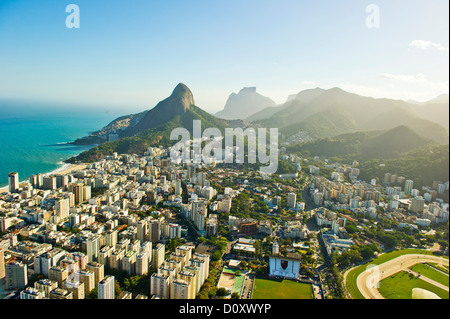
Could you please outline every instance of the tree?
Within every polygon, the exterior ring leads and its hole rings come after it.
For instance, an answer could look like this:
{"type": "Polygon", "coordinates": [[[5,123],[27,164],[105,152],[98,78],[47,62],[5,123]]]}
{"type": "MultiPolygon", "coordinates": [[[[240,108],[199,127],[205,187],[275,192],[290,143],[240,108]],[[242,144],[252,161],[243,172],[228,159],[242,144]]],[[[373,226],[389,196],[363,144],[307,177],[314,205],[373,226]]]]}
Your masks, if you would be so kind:
{"type": "Polygon", "coordinates": [[[217,250],[215,250],[212,255],[211,260],[214,261],[219,261],[221,259],[222,255],[221,251],[217,250]]]}
{"type": "Polygon", "coordinates": [[[88,295],[87,299],[98,299],[98,290],[99,289],[95,288],[91,290],[88,295]]]}
{"type": "Polygon", "coordinates": [[[307,269],[306,272],[306,276],[310,277],[308,278],[312,278],[314,277],[314,273],[311,269],[307,269]]]}
{"type": "Polygon", "coordinates": [[[217,294],[217,289],[218,288],[215,287],[211,288],[208,292],[208,294],[211,298],[216,296],[217,294]]]}
{"type": "Polygon", "coordinates": [[[345,228],[348,234],[354,234],[358,232],[358,228],[355,225],[349,224],[345,226],[345,228]]]}
{"type": "Polygon", "coordinates": [[[224,288],[219,288],[218,290],[217,288],[216,295],[216,296],[221,297],[223,297],[227,295],[228,293],[228,291],[224,288]]]}
{"type": "Polygon", "coordinates": [[[336,257],[336,262],[340,264],[342,266],[349,266],[358,262],[362,260],[363,259],[359,251],[355,249],[351,249],[340,253],[342,254],[336,257]]]}
{"type": "Polygon", "coordinates": [[[360,255],[365,259],[371,258],[378,249],[376,245],[374,244],[369,245],[361,246],[359,249],[360,255]]]}
{"type": "Polygon", "coordinates": [[[122,289],[121,288],[118,280],[116,278],[115,283],[115,296],[116,298],[122,293],[122,289]]]}
{"type": "Polygon", "coordinates": [[[440,244],[444,249],[448,247],[449,245],[448,241],[443,240],[439,240],[438,242],[439,246],[440,244]]]}
{"type": "Polygon", "coordinates": [[[231,294],[231,299],[240,299],[240,297],[238,293],[234,292],[231,294]]]}

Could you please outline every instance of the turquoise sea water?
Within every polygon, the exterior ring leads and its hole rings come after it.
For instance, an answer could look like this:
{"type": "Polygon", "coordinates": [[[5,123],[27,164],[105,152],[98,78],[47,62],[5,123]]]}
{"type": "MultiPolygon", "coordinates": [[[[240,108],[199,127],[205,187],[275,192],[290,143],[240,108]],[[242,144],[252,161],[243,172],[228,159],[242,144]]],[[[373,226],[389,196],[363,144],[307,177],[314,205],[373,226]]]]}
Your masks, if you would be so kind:
{"type": "Polygon", "coordinates": [[[92,132],[100,129],[122,114],[108,112],[104,109],[72,106],[68,107],[47,106],[39,103],[19,103],[4,101],[0,101],[0,187],[8,185],[7,173],[14,171],[18,172],[20,181],[27,180],[30,175],[40,173],[48,173],[62,166],[63,161],[90,148],[91,146],[64,145],[64,143],[71,142],[92,132]]]}

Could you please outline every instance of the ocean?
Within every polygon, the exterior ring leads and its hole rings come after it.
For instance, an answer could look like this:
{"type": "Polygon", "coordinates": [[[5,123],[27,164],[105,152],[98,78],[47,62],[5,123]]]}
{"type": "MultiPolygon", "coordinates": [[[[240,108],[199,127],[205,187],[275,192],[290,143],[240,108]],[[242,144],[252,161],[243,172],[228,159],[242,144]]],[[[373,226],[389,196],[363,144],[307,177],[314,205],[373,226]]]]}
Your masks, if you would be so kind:
{"type": "Polygon", "coordinates": [[[20,181],[28,180],[29,175],[40,173],[48,173],[63,166],[63,161],[82,152],[91,148],[93,146],[78,146],[65,144],[102,128],[121,115],[117,111],[111,112],[104,108],[99,108],[71,105],[52,105],[39,102],[23,102],[0,100],[0,187],[8,185],[8,172],[18,172],[20,181]]]}

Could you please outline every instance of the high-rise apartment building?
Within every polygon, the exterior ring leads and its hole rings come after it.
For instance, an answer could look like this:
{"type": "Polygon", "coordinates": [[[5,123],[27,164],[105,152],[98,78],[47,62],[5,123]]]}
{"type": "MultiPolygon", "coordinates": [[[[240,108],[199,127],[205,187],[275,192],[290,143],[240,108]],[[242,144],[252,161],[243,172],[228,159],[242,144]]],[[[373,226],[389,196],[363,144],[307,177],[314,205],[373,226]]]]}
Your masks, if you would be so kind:
{"type": "Polygon", "coordinates": [[[86,239],[86,253],[89,262],[97,261],[98,259],[98,254],[100,250],[101,242],[100,244],[101,235],[97,234],[91,236],[86,239]]]}
{"type": "Polygon", "coordinates": [[[48,279],[41,279],[37,281],[36,281],[33,287],[42,293],[44,297],[49,298],[50,296],[50,292],[55,289],[58,288],[58,283],[59,282],[48,279]]]}
{"type": "Polygon", "coordinates": [[[8,179],[9,191],[10,193],[14,193],[18,191],[19,189],[19,174],[16,172],[12,172],[8,174],[8,179]]]}
{"type": "Polygon", "coordinates": [[[69,215],[69,198],[64,198],[56,201],[54,208],[56,217],[57,216],[62,220],[68,219],[69,215]]]}
{"type": "Polygon", "coordinates": [[[46,190],[54,190],[57,188],[57,184],[56,177],[54,176],[44,176],[43,179],[43,189],[46,190]]]}
{"type": "Polygon", "coordinates": [[[68,277],[68,271],[66,268],[59,266],[54,266],[50,268],[49,273],[49,279],[54,281],[58,282],[58,287],[63,287],[63,283],[68,277]]]}
{"type": "Polygon", "coordinates": [[[67,252],[63,250],[58,248],[55,248],[41,255],[34,257],[34,272],[37,274],[41,274],[47,277],[49,277],[49,271],[51,267],[56,266],[57,266],[60,261],[65,257],[66,253],[67,252]]]}
{"type": "Polygon", "coordinates": [[[200,268],[191,264],[192,265],[185,266],[183,270],[191,273],[194,274],[195,278],[195,295],[200,291],[201,287],[203,284],[203,282],[201,282],[201,272],[200,268]]]}
{"type": "Polygon", "coordinates": [[[182,184],[180,180],[177,180],[175,184],[175,195],[179,195],[178,196],[182,195],[182,184]]]}
{"type": "Polygon", "coordinates": [[[15,289],[13,288],[23,289],[27,286],[28,282],[27,271],[27,265],[21,262],[11,262],[6,264],[5,268],[6,282],[6,288],[9,289],[15,289]]]}
{"type": "Polygon", "coordinates": [[[5,276],[5,263],[3,250],[0,247],[0,280],[2,280],[5,276]]]}
{"type": "Polygon", "coordinates": [[[296,204],[297,196],[295,193],[290,193],[288,194],[287,203],[287,207],[290,208],[294,209],[296,208],[296,204]]]}
{"type": "Polygon", "coordinates": [[[103,280],[98,283],[98,299],[115,299],[115,277],[113,276],[107,275],[103,280]]]}
{"type": "Polygon", "coordinates": [[[96,287],[95,282],[95,276],[94,272],[87,270],[78,270],[75,274],[74,278],[80,282],[84,283],[85,293],[86,296],[88,296],[91,290],[92,290],[96,287]]]}
{"type": "Polygon", "coordinates": [[[83,202],[84,201],[83,194],[83,183],[76,183],[71,185],[72,187],[72,191],[74,194],[75,200],[75,204],[79,204],[83,202]]]}
{"type": "Polygon", "coordinates": [[[164,299],[169,299],[170,293],[170,284],[169,277],[165,275],[159,274],[155,272],[156,273],[153,273],[151,277],[150,294],[153,296],[157,296],[164,299]]]}
{"type": "Polygon", "coordinates": [[[170,284],[170,298],[173,299],[193,299],[191,293],[191,288],[190,283],[181,279],[174,279],[170,284]]]}
{"type": "Polygon", "coordinates": [[[135,270],[137,255],[136,251],[132,250],[129,250],[125,255],[122,260],[122,270],[126,272],[129,276],[133,275],[135,272],[135,270]]]}
{"type": "Polygon", "coordinates": [[[151,241],[153,243],[160,241],[161,235],[161,224],[160,220],[151,220],[149,226],[149,241],[151,241]]]}
{"type": "Polygon", "coordinates": [[[94,272],[95,284],[96,285],[105,278],[104,271],[104,265],[96,262],[91,262],[86,265],[86,270],[94,272]]]}
{"type": "Polygon", "coordinates": [[[109,246],[115,248],[118,241],[118,234],[117,230],[108,230],[105,234],[105,242],[106,246],[109,246]]]}
{"type": "Polygon", "coordinates": [[[149,268],[149,252],[145,251],[137,255],[136,260],[136,264],[135,271],[138,276],[141,276],[148,272],[149,268]]]}
{"type": "Polygon", "coordinates": [[[406,180],[405,183],[404,190],[405,194],[411,194],[411,192],[413,188],[413,181],[411,180],[406,180]]]}
{"type": "Polygon", "coordinates": [[[73,294],[73,299],[85,299],[85,287],[83,282],[80,282],[74,279],[67,279],[64,283],[64,289],[73,294]]]}
{"type": "Polygon", "coordinates": [[[136,234],[136,238],[141,242],[147,241],[148,239],[148,225],[147,220],[143,219],[138,222],[136,226],[137,231],[136,234]]]}
{"type": "Polygon", "coordinates": [[[164,262],[165,254],[165,246],[162,244],[158,244],[152,248],[152,266],[154,269],[158,269],[164,262]]]}
{"type": "Polygon", "coordinates": [[[415,213],[422,213],[424,209],[425,203],[425,201],[423,197],[422,196],[418,196],[414,198],[413,197],[410,207],[410,211],[414,212],[415,213]]]}
{"type": "MultiPolygon", "coordinates": [[[[186,282],[189,283],[189,290],[190,288],[189,294],[189,298],[184,298],[187,299],[194,299],[196,295],[197,291],[197,286],[196,288],[197,283],[197,279],[196,274],[191,272],[187,270],[183,270],[179,272],[178,271],[177,278],[186,282]]],[[[177,298],[180,299],[184,299],[182,298],[177,298]]]]}

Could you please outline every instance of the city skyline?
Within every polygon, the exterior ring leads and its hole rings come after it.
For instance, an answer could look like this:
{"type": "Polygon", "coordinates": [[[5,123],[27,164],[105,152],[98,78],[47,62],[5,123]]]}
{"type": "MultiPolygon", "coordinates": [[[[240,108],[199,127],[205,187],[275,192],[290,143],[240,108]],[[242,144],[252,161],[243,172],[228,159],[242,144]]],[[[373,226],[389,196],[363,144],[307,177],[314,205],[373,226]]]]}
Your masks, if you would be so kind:
{"type": "Polygon", "coordinates": [[[80,9],[80,29],[66,27],[66,3],[11,1],[3,1],[0,7],[0,70],[0,97],[109,106],[115,110],[125,107],[137,111],[151,108],[166,95],[174,83],[183,82],[188,84],[196,94],[196,104],[212,114],[222,109],[229,95],[247,86],[256,86],[259,93],[271,98],[278,104],[284,103],[289,95],[310,88],[320,87],[325,89],[339,87],[350,92],[375,97],[424,101],[448,92],[448,2],[437,0],[425,3],[420,1],[364,1],[357,3],[353,1],[311,3],[287,0],[275,3],[267,1],[213,2],[198,1],[161,3],[137,0],[131,5],[122,1],[108,2],[73,1],[80,9]],[[370,5],[376,5],[379,10],[379,26],[372,28],[366,23],[373,13],[370,5]]]}

